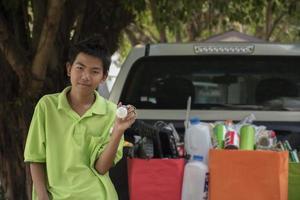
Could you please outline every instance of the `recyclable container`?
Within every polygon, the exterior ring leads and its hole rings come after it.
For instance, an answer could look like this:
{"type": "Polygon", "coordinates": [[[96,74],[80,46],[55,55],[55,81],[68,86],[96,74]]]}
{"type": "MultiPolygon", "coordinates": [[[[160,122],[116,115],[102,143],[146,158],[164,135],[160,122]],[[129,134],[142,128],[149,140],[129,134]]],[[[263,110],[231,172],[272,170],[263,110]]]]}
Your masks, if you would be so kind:
{"type": "Polygon", "coordinates": [[[185,146],[186,152],[190,157],[190,161],[195,156],[201,156],[203,157],[203,161],[206,165],[208,162],[208,152],[211,147],[210,130],[208,124],[200,122],[201,121],[197,118],[192,118],[190,121],[190,125],[187,129],[185,133],[185,146]]]}

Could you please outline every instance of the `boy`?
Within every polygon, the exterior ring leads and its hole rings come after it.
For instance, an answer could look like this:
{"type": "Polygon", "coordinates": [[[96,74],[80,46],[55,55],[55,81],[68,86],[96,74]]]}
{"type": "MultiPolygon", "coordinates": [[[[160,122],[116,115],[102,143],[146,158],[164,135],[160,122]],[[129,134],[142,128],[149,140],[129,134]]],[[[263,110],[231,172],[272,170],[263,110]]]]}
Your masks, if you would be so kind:
{"type": "Polygon", "coordinates": [[[127,106],[128,114],[125,119],[115,119],[116,105],[102,98],[95,90],[99,84],[105,81],[107,77],[110,63],[108,51],[97,40],[91,39],[80,42],[72,47],[69,54],[69,61],[66,66],[68,75],[70,78],[71,86],[64,89],[61,93],[46,95],[37,103],[30,127],[24,153],[25,161],[30,163],[30,167],[33,183],[33,199],[44,200],[52,199],[57,200],[98,200],[113,200],[118,199],[116,192],[107,172],[122,156],[123,132],[132,125],[136,118],[135,108],[130,105],[127,106]]]}

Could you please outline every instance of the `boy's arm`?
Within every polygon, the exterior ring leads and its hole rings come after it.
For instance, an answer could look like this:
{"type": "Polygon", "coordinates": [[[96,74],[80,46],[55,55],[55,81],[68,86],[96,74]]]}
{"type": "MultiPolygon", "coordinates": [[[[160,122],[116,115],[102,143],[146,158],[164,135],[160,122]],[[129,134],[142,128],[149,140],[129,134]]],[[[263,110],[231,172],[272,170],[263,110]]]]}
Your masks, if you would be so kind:
{"type": "Polygon", "coordinates": [[[119,119],[117,118],[114,125],[109,142],[104,150],[96,161],[95,164],[95,168],[98,172],[99,174],[104,175],[110,168],[113,164],[119,145],[121,139],[125,130],[131,126],[134,122],[136,118],[135,107],[129,105],[128,108],[128,114],[126,118],[124,119],[119,119]]]}
{"type": "Polygon", "coordinates": [[[95,165],[95,169],[97,170],[99,174],[104,175],[110,168],[113,164],[114,159],[116,155],[120,141],[124,132],[125,131],[119,130],[115,130],[115,127],[112,132],[112,135],[109,142],[104,150],[96,161],[95,165]]]}
{"type": "Polygon", "coordinates": [[[30,169],[33,182],[33,184],[37,194],[38,200],[49,200],[49,198],[46,186],[46,178],[45,167],[45,163],[30,163],[30,169]]]}

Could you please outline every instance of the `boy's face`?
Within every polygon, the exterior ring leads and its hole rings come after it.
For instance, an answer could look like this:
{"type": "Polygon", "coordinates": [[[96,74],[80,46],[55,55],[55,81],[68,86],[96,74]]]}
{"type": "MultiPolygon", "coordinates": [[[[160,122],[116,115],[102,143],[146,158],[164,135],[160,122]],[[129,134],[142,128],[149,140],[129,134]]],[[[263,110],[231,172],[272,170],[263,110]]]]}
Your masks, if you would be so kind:
{"type": "Polygon", "coordinates": [[[104,73],[103,64],[102,60],[96,57],[83,53],[79,53],[76,58],[72,64],[68,63],[67,65],[67,69],[68,77],[69,75],[71,81],[72,89],[75,89],[75,91],[88,95],[89,94],[93,94],[94,90],[99,86],[99,84],[105,81],[108,75],[104,73]]]}

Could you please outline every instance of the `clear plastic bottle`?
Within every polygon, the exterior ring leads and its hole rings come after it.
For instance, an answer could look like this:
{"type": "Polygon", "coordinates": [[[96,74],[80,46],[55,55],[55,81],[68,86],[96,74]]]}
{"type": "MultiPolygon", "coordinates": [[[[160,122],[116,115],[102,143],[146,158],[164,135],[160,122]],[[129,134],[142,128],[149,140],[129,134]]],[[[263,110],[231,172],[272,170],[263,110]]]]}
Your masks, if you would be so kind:
{"type": "Polygon", "coordinates": [[[257,133],[256,138],[256,149],[266,150],[270,150],[274,148],[276,148],[275,147],[277,143],[276,135],[274,131],[270,130],[264,130],[257,133]]]}
{"type": "Polygon", "coordinates": [[[119,118],[124,119],[127,115],[128,114],[127,107],[125,106],[120,106],[116,111],[116,116],[119,118]]]}
{"type": "Polygon", "coordinates": [[[194,156],[185,166],[183,182],[182,191],[182,200],[207,200],[208,198],[208,175],[209,177],[208,169],[207,165],[203,162],[203,157],[201,156],[194,156]]]}
{"type": "Polygon", "coordinates": [[[208,155],[209,149],[213,146],[211,145],[210,130],[209,126],[207,123],[203,123],[197,118],[192,118],[190,121],[190,125],[187,129],[185,133],[185,137],[184,142],[186,152],[190,157],[191,160],[194,156],[201,156],[203,157],[203,161],[206,165],[208,162],[208,155]]]}
{"type": "Polygon", "coordinates": [[[149,138],[145,137],[143,139],[142,147],[145,154],[146,158],[151,159],[149,158],[153,158],[154,154],[154,151],[153,140],[149,138]]]}

